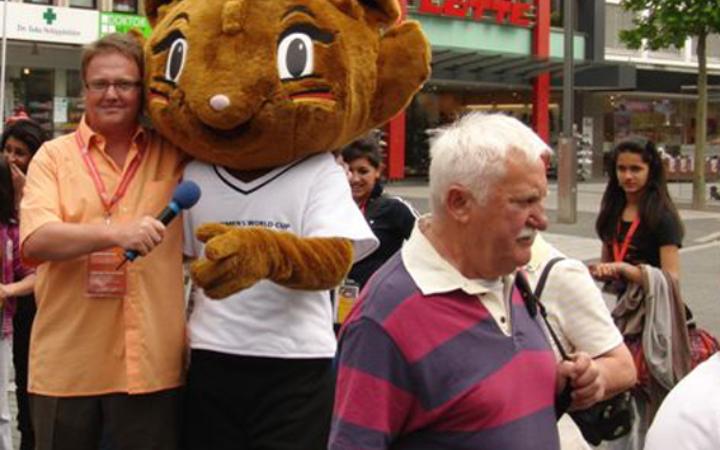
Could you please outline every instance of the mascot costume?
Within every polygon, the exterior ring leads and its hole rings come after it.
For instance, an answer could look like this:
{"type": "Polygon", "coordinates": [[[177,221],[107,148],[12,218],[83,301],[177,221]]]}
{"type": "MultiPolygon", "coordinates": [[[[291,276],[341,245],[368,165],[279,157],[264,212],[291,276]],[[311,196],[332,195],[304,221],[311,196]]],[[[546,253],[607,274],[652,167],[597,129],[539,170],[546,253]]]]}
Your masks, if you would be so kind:
{"type": "Polygon", "coordinates": [[[155,127],[168,139],[196,159],[186,169],[184,177],[199,184],[203,195],[198,204],[185,215],[185,252],[196,259],[190,271],[197,289],[189,330],[192,353],[187,385],[185,439],[190,449],[256,448],[313,450],[325,448],[330,421],[333,390],[331,359],[336,351],[328,290],[341,283],[353,262],[372,252],[378,243],[352,200],[346,176],[329,153],[392,118],[406,106],[429,75],[429,47],[417,23],[397,23],[401,11],[396,0],[146,0],[146,10],[154,31],[145,44],[146,105],[155,127]]]}

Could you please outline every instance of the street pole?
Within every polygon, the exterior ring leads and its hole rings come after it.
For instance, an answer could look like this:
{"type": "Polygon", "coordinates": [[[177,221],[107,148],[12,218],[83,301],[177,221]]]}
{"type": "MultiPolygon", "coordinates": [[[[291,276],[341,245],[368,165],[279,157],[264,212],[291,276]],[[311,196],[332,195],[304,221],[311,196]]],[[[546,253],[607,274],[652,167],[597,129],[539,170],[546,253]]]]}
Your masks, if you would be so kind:
{"type": "Polygon", "coordinates": [[[0,133],[4,130],[5,104],[5,89],[7,53],[7,6],[8,0],[4,0],[3,3],[2,38],[2,53],[0,71],[0,133]]]}
{"type": "Polygon", "coordinates": [[[563,130],[558,147],[558,222],[571,224],[577,222],[577,162],[573,123],[574,119],[574,52],[573,48],[574,40],[574,0],[564,0],[563,5],[564,34],[563,95],[562,119],[563,130]]]}

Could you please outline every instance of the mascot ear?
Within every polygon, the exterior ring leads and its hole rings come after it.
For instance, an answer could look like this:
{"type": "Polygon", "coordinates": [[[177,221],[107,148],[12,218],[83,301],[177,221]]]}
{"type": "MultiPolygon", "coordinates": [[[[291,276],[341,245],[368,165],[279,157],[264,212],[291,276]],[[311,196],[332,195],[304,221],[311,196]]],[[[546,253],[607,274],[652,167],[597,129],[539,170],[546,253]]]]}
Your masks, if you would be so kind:
{"type": "Polygon", "coordinates": [[[363,9],[365,13],[365,16],[371,24],[381,24],[387,26],[394,24],[400,18],[400,7],[397,0],[331,0],[338,8],[354,18],[358,18],[363,9]]]}
{"type": "Polygon", "coordinates": [[[180,2],[182,0],[145,0],[145,9],[146,15],[152,27],[154,27],[157,23],[160,20],[164,17],[168,9],[175,4],[180,2]]]}
{"type": "Polygon", "coordinates": [[[409,21],[390,27],[382,36],[379,49],[377,73],[378,73],[377,88],[372,105],[371,120],[376,124],[383,124],[407,106],[413,96],[422,86],[429,76],[430,72],[430,47],[417,22],[409,21]]]}

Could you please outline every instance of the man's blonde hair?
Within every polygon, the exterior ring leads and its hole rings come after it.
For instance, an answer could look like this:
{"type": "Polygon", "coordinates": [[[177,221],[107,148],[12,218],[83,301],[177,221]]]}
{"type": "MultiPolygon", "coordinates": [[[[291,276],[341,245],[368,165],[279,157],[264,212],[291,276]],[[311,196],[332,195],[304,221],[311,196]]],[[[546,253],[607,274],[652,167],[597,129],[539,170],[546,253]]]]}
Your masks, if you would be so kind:
{"type": "Polygon", "coordinates": [[[81,65],[81,73],[83,84],[87,83],[86,76],[87,68],[93,58],[99,55],[104,54],[118,53],[135,62],[140,72],[142,78],[144,71],[144,62],[142,45],[136,37],[130,34],[120,33],[111,33],[87,45],[83,48],[81,65]]]}

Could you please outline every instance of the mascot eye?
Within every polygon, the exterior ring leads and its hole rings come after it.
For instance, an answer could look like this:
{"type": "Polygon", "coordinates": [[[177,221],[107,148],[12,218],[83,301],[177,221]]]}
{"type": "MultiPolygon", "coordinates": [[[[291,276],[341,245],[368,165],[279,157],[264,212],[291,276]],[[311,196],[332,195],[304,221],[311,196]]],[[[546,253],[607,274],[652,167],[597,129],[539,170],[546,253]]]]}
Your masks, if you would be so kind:
{"type": "Polygon", "coordinates": [[[281,80],[295,79],[312,74],[314,70],[314,48],[312,39],[308,34],[297,32],[288,35],[281,40],[278,46],[278,69],[281,80]]]}
{"type": "Polygon", "coordinates": [[[172,44],[169,51],[169,55],[167,60],[165,77],[173,82],[177,82],[182,72],[186,59],[188,47],[187,41],[183,38],[177,38],[172,44]]]}

